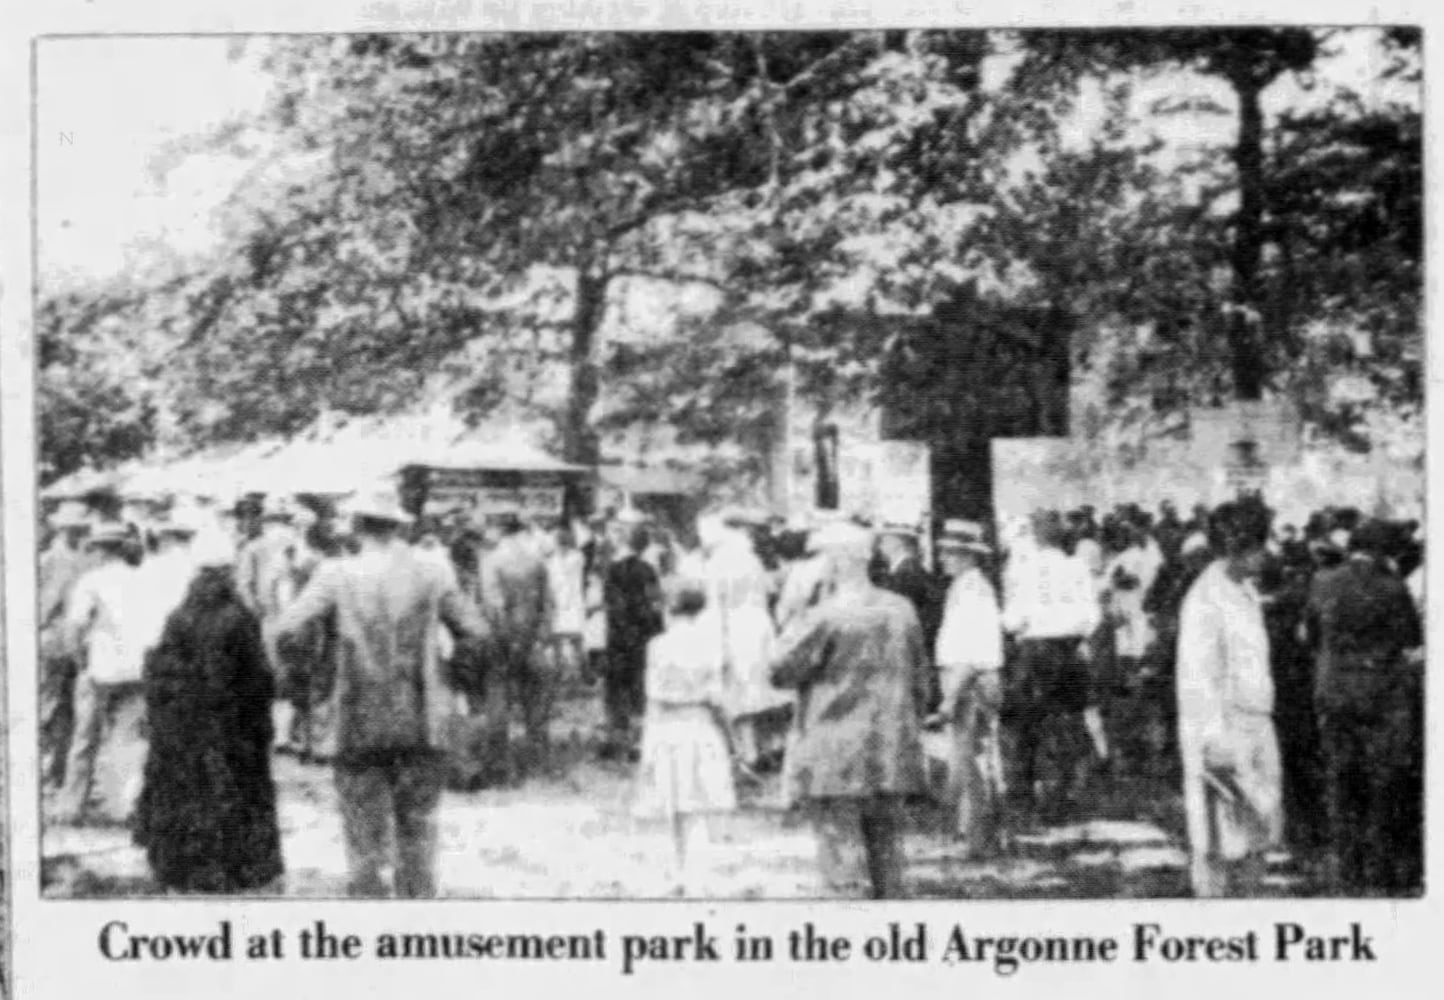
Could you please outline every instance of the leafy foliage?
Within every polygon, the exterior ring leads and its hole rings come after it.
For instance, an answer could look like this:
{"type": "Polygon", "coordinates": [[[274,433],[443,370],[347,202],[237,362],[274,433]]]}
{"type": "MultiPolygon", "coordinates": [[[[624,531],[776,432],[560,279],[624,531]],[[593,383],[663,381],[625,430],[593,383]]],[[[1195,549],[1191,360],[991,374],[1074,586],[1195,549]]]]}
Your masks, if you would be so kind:
{"type": "MultiPolygon", "coordinates": [[[[1240,358],[1261,387],[1296,393],[1316,425],[1363,446],[1378,412],[1418,406],[1422,196],[1421,121],[1416,107],[1368,105],[1345,94],[1323,109],[1287,115],[1235,146],[1165,169],[1136,138],[1133,85],[1153,75],[1187,72],[1226,79],[1245,110],[1272,81],[1311,66],[1328,38],[1298,29],[311,36],[270,42],[269,67],[277,80],[265,120],[222,129],[213,142],[255,158],[218,222],[225,239],[215,256],[146,286],[50,297],[42,302],[43,447],[51,473],[135,454],[162,437],[192,444],[294,432],[327,413],[385,413],[413,406],[443,379],[465,417],[477,423],[525,387],[563,373],[561,394],[524,389],[528,406],[548,409],[570,458],[596,458],[597,432],[638,419],[673,424],[683,439],[708,443],[766,434],[766,400],[790,360],[800,391],[823,406],[869,400],[976,465],[979,439],[1028,427],[1055,431],[1070,362],[1099,395],[1082,429],[1089,434],[1102,412],[1153,431],[1238,387],[1240,358]],[[625,315],[639,282],[712,288],[720,303],[713,314],[669,314],[666,336],[630,336],[625,315]],[[1086,87],[1102,96],[1102,121],[1084,144],[1064,140],[1086,87]],[[1323,383],[1339,365],[1361,381],[1343,398],[1323,383]],[[939,375],[991,360],[997,380],[939,375]]],[[[1388,35],[1393,47],[1381,76],[1418,84],[1418,33],[1388,35]]],[[[1153,114],[1199,113],[1200,106],[1154,108],[1153,114]]]]}

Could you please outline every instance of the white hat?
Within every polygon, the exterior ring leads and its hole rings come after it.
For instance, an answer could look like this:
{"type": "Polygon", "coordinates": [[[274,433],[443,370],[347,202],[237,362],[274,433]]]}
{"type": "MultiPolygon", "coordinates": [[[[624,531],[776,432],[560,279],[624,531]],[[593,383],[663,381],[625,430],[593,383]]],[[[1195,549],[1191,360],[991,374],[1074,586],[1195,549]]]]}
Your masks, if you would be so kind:
{"type": "Polygon", "coordinates": [[[953,536],[982,539],[985,533],[983,526],[979,522],[962,519],[946,519],[942,528],[942,534],[946,536],[953,536]]]}
{"type": "Polygon", "coordinates": [[[980,539],[964,533],[947,533],[939,536],[935,544],[939,550],[957,550],[968,551],[983,555],[992,555],[992,547],[980,539]]]}
{"type": "Polygon", "coordinates": [[[1193,552],[1205,550],[1209,547],[1207,540],[1203,534],[1195,532],[1187,537],[1181,547],[1181,555],[1187,555],[1193,552]]]}
{"type": "Polygon", "coordinates": [[[108,544],[122,544],[131,540],[135,537],[126,523],[110,521],[94,525],[92,533],[86,541],[87,546],[93,547],[108,544]]]}
{"type": "Polygon", "coordinates": [[[289,522],[295,518],[295,505],[290,497],[284,495],[266,496],[263,508],[263,518],[267,520],[289,522]]]}
{"type": "Polygon", "coordinates": [[[898,522],[884,522],[876,528],[877,534],[903,535],[909,537],[916,537],[919,533],[918,528],[914,525],[898,522]]]}

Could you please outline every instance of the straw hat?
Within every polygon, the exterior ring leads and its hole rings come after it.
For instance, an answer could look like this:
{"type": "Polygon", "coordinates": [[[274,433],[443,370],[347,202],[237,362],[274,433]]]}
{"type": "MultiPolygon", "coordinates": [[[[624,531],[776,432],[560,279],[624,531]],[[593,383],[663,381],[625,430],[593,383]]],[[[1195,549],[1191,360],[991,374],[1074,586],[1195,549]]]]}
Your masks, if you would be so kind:
{"type": "Polygon", "coordinates": [[[945,520],[940,533],[945,536],[976,539],[980,540],[985,537],[985,531],[983,525],[976,521],[955,518],[945,520]]]}
{"type": "Polygon", "coordinates": [[[880,535],[896,535],[915,539],[919,534],[918,528],[914,525],[898,522],[882,522],[876,529],[876,533],[880,535]]]}
{"type": "Polygon", "coordinates": [[[979,539],[957,534],[944,534],[939,537],[936,543],[937,547],[940,551],[966,551],[981,555],[991,555],[993,550],[989,545],[979,539]]]}

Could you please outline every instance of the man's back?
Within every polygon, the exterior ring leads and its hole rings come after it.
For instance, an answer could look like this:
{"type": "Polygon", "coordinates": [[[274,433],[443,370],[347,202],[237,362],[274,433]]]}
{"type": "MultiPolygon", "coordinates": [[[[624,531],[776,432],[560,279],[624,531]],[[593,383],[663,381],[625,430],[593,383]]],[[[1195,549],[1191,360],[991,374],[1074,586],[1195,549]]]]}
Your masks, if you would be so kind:
{"type": "Polygon", "coordinates": [[[463,602],[450,573],[397,541],[354,556],[323,564],[295,604],[284,613],[280,631],[289,635],[328,611],[335,611],[338,647],[335,682],[338,718],[338,754],[435,746],[440,739],[451,691],[437,661],[433,636],[439,620],[461,633],[479,636],[485,630],[474,609],[463,602]]]}
{"type": "Polygon", "coordinates": [[[482,606],[490,622],[503,640],[520,651],[529,649],[549,624],[552,603],[546,564],[542,557],[518,536],[512,536],[501,543],[494,551],[483,558],[480,565],[482,606]]]}
{"type": "Polygon", "coordinates": [[[606,596],[609,642],[615,648],[632,648],[645,647],[652,637],[661,631],[661,621],[656,609],[658,582],[655,572],[634,552],[608,567],[606,583],[606,596]]]}
{"type": "Polygon", "coordinates": [[[1405,665],[1401,653],[1422,643],[1421,627],[1414,605],[1403,582],[1380,566],[1367,561],[1352,560],[1335,570],[1317,575],[1309,595],[1306,613],[1310,633],[1320,653],[1316,690],[1326,701],[1371,702],[1400,675],[1405,665]]]}
{"type": "Polygon", "coordinates": [[[789,754],[788,769],[797,790],[811,796],[851,796],[884,792],[908,794],[922,789],[919,722],[928,705],[929,679],[922,631],[914,609],[904,598],[878,587],[829,598],[809,615],[802,626],[788,638],[772,669],[774,685],[799,690],[798,718],[794,727],[796,744],[789,754]]]}

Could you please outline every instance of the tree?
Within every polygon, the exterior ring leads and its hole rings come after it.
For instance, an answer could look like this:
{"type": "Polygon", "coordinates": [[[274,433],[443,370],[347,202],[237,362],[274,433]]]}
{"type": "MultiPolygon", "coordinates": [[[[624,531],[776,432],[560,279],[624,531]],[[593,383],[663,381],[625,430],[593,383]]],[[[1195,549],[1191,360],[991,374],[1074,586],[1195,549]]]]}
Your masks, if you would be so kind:
{"type": "MultiPolygon", "coordinates": [[[[975,179],[959,171],[979,63],[988,50],[984,33],[829,33],[372,36],[287,42],[270,59],[281,85],[265,126],[280,140],[228,208],[229,249],[175,296],[176,363],[170,367],[180,426],[194,441],[294,432],[326,409],[367,412],[407,406],[454,352],[482,341],[529,343],[522,364],[566,366],[570,383],[558,418],[565,455],[584,463],[597,457],[592,421],[606,359],[597,338],[635,280],[709,284],[726,290],[728,314],[764,323],[806,350],[818,299],[858,261],[857,239],[909,226],[921,246],[927,216],[975,179]]],[[[495,378],[487,372],[458,398],[470,405],[493,402],[495,378]]],[[[815,339],[820,352],[870,348],[815,339]]]]}
{"type": "Polygon", "coordinates": [[[1298,28],[1268,29],[1240,28],[1236,29],[1129,29],[1028,33],[1024,40],[1030,55],[1021,75],[1042,85],[1058,86],[1081,72],[1103,74],[1164,66],[1179,67],[1227,81],[1237,100],[1239,129],[1231,154],[1237,200],[1229,258],[1233,279],[1222,325],[1228,343],[1234,391],[1240,400],[1261,399],[1271,363],[1260,327],[1261,307],[1260,268],[1266,236],[1264,222],[1264,124],[1261,97],[1265,89],[1283,74],[1308,69],[1318,53],[1318,38],[1311,30],[1298,28]]]}
{"type": "Polygon", "coordinates": [[[159,408],[153,372],[138,360],[146,353],[137,347],[145,331],[143,298],[116,287],[77,289],[40,300],[35,323],[39,398],[39,482],[44,485],[81,468],[114,464],[143,454],[155,443],[159,408]]]}

